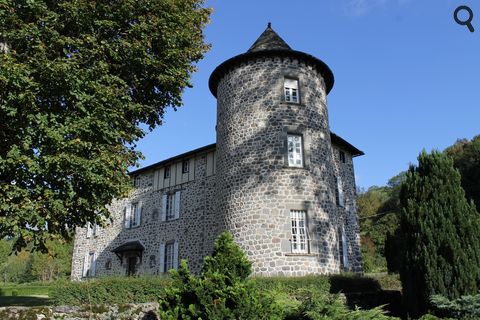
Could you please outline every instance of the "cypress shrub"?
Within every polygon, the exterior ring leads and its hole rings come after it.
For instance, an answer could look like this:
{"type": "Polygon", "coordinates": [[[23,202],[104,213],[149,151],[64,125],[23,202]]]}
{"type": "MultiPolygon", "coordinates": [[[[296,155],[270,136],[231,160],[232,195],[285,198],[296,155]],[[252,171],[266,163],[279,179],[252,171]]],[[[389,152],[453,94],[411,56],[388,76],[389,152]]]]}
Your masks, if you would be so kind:
{"type": "Polygon", "coordinates": [[[434,150],[430,155],[424,151],[418,156],[419,166],[411,165],[404,183],[401,188],[400,199],[402,210],[400,227],[401,251],[402,262],[400,269],[400,275],[403,287],[405,302],[411,316],[419,316],[427,312],[430,296],[439,294],[450,299],[456,299],[463,295],[474,294],[478,291],[480,256],[480,227],[479,216],[473,203],[466,200],[464,191],[461,187],[459,173],[453,166],[452,160],[447,156],[434,150]]]}

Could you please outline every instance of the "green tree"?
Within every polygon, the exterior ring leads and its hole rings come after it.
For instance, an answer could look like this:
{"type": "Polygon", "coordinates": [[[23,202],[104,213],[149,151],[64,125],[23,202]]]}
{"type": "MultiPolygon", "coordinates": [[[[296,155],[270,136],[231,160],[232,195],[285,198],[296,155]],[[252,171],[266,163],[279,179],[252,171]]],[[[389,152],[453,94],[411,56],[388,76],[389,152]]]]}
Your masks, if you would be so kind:
{"type": "Polygon", "coordinates": [[[455,167],[460,171],[462,186],[465,191],[467,198],[473,200],[475,203],[478,211],[480,212],[480,135],[476,136],[470,141],[466,139],[459,140],[453,145],[447,148],[444,152],[453,159],[455,167]]]}
{"type": "Polygon", "coordinates": [[[129,188],[128,167],[134,165],[142,155],[135,149],[135,142],[145,135],[142,124],[151,129],[161,124],[167,107],[181,107],[183,88],[190,86],[190,76],[208,48],[204,41],[202,31],[209,18],[210,10],[202,7],[203,0],[127,0],[123,1],[25,0],[5,0],[0,2],[0,166],[0,237],[8,236],[16,239],[16,249],[31,242],[38,248],[46,250],[45,243],[48,233],[68,238],[76,226],[85,226],[87,222],[101,223],[110,216],[105,207],[115,198],[124,196],[129,188]]]}
{"type": "Polygon", "coordinates": [[[247,278],[251,272],[251,264],[241,249],[235,244],[231,235],[225,232],[220,235],[216,241],[214,251],[211,257],[206,257],[201,274],[197,277],[190,273],[186,261],[182,261],[178,271],[172,271],[173,285],[168,289],[165,297],[160,302],[160,315],[162,319],[210,319],[214,320],[227,319],[279,319],[280,310],[276,306],[271,299],[260,293],[253,282],[247,278]]]}
{"type": "Polygon", "coordinates": [[[467,201],[460,183],[460,174],[453,166],[452,160],[444,154],[434,150],[430,155],[423,151],[418,158],[419,164],[410,166],[406,179],[401,188],[400,201],[402,209],[400,231],[400,238],[403,244],[401,248],[402,263],[400,273],[406,305],[413,316],[417,316],[426,312],[430,295],[439,294],[451,299],[458,298],[462,295],[475,294],[478,289],[480,257],[480,219],[473,203],[467,201]]]}

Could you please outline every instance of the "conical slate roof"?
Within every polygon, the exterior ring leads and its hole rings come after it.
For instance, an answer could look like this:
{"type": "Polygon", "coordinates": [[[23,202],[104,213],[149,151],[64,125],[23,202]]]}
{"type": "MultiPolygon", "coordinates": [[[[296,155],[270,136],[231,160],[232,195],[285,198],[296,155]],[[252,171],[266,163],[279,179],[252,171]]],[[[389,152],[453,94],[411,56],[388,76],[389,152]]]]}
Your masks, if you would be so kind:
{"type": "Polygon", "coordinates": [[[235,56],[225,61],[216,68],[212,73],[209,80],[209,87],[212,94],[217,98],[217,88],[219,82],[226,72],[243,62],[245,62],[255,58],[276,57],[297,59],[311,65],[318,70],[324,79],[327,95],[333,87],[334,79],[333,74],[329,67],[321,60],[313,56],[303,52],[294,50],[273,30],[269,22],[266,29],[245,53],[235,56]]]}
{"type": "Polygon", "coordinates": [[[271,28],[271,23],[269,23],[266,29],[254,43],[247,52],[255,52],[269,50],[291,50],[290,46],[271,28]]]}

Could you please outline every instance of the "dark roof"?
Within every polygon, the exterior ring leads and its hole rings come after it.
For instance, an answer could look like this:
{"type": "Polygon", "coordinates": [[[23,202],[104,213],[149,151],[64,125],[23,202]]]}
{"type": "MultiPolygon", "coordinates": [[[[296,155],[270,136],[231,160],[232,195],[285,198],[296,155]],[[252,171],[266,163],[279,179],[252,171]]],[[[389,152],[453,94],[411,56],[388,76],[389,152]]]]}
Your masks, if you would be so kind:
{"type": "Polygon", "coordinates": [[[142,251],[142,253],[145,249],[145,248],[141,243],[140,241],[132,241],[123,244],[112,250],[111,252],[118,253],[130,252],[135,251],[142,251]]]}
{"type": "MultiPolygon", "coordinates": [[[[216,142],[203,147],[198,148],[188,152],[172,157],[150,165],[133,171],[128,174],[134,175],[148,170],[157,167],[164,165],[173,161],[193,155],[201,152],[208,151],[212,151],[216,149],[216,142]]],[[[353,157],[358,156],[364,155],[364,152],[358,149],[342,138],[334,133],[330,132],[332,144],[339,146],[343,148],[347,151],[351,153],[353,157]]]]}
{"type": "Polygon", "coordinates": [[[288,44],[271,28],[271,24],[269,23],[266,30],[265,30],[249,49],[247,52],[254,52],[268,50],[292,50],[288,44]]]}
{"type": "Polygon", "coordinates": [[[339,136],[332,132],[330,132],[331,140],[332,144],[336,145],[343,148],[352,154],[352,158],[353,157],[364,155],[364,152],[358,149],[348,142],[339,136]]]}
{"type": "Polygon", "coordinates": [[[213,143],[187,152],[181,154],[161,161],[150,165],[130,172],[129,175],[132,175],[140,173],[146,171],[155,167],[161,166],[176,160],[183,158],[211,149],[215,149],[216,145],[217,144],[213,143]]]}
{"type": "Polygon", "coordinates": [[[292,50],[288,44],[272,29],[270,23],[267,28],[254,43],[247,52],[233,57],[220,64],[212,73],[209,79],[209,88],[212,94],[217,98],[217,88],[219,82],[226,72],[227,72],[232,68],[241,63],[252,59],[266,57],[274,57],[293,58],[301,60],[315,67],[324,79],[326,87],[327,95],[333,87],[334,81],[334,77],[332,72],[328,66],[321,60],[311,55],[300,51],[292,50]]]}

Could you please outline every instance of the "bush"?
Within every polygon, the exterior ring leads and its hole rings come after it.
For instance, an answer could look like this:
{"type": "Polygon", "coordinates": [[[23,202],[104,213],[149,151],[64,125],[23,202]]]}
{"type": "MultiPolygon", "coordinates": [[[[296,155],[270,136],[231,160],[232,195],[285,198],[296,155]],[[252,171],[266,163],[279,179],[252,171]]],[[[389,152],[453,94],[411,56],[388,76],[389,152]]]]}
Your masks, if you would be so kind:
{"type": "Polygon", "coordinates": [[[111,304],[140,303],[156,301],[165,294],[165,288],[171,285],[170,279],[161,277],[141,277],[137,278],[127,277],[109,277],[80,282],[58,281],[50,293],[50,297],[54,305],[73,305],[75,306],[97,304],[111,304]]]}
{"type": "Polygon", "coordinates": [[[398,319],[385,315],[384,311],[379,307],[369,310],[362,310],[358,308],[354,310],[349,310],[345,305],[339,295],[333,294],[321,294],[317,292],[309,290],[304,290],[303,293],[302,302],[298,308],[297,315],[288,319],[311,320],[379,320],[398,319]]]}
{"type": "Polygon", "coordinates": [[[307,275],[309,276],[297,277],[284,277],[280,276],[276,277],[253,277],[252,279],[258,289],[263,292],[274,291],[280,291],[285,293],[289,295],[293,295],[300,289],[310,288],[311,289],[321,293],[330,293],[330,277],[325,275],[307,275]]]}
{"type": "Polygon", "coordinates": [[[450,300],[444,297],[439,295],[435,295],[431,297],[430,301],[433,308],[434,313],[439,316],[444,317],[450,317],[460,319],[469,320],[480,319],[480,294],[475,295],[463,296],[454,300],[450,300]]]}
{"type": "Polygon", "coordinates": [[[331,275],[329,278],[331,288],[330,289],[330,293],[343,293],[366,292],[374,292],[382,290],[377,280],[373,279],[373,278],[361,276],[356,274],[343,274],[341,275],[331,275]]]}
{"type": "Polygon", "coordinates": [[[182,261],[179,271],[171,270],[172,286],[168,289],[164,298],[160,300],[160,319],[167,319],[281,319],[281,313],[271,296],[258,291],[254,282],[247,278],[251,272],[251,264],[240,249],[233,241],[232,236],[228,233],[222,233],[216,241],[214,251],[211,257],[206,257],[204,265],[200,276],[196,277],[189,272],[186,261],[182,261]]]}

